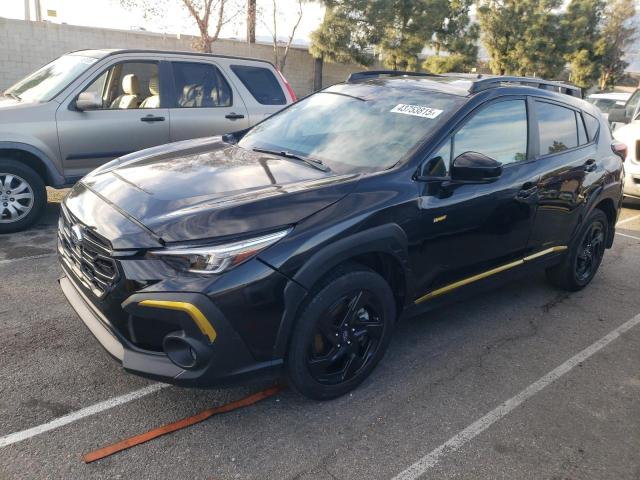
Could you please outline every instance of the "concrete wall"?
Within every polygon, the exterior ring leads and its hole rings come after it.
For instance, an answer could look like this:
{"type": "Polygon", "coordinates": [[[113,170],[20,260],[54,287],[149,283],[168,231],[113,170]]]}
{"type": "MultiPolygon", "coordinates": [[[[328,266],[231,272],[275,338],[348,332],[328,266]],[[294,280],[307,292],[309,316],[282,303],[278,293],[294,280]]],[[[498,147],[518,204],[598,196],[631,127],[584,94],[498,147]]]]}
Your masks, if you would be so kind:
{"type": "MultiPolygon", "coordinates": [[[[175,35],[167,35],[145,32],[105,29],[0,18],[0,92],[27,74],[66,52],[74,50],[93,48],[140,48],[191,51],[193,37],[183,35],[179,38],[175,35]]],[[[311,93],[313,85],[314,60],[305,49],[293,48],[288,54],[285,75],[299,97],[311,93]]],[[[219,40],[213,45],[214,53],[257,58],[273,61],[273,50],[270,45],[252,44],[229,40],[219,40]]],[[[362,70],[360,66],[349,64],[325,64],[323,70],[323,86],[342,81],[352,72],[362,70]]]]}

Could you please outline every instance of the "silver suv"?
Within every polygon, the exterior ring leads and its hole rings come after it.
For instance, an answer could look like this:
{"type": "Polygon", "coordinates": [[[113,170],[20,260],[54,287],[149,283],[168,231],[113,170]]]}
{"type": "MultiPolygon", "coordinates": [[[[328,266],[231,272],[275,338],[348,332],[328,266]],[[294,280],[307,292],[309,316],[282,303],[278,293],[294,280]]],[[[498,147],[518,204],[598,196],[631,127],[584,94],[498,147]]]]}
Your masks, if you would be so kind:
{"type": "Polygon", "coordinates": [[[24,229],[37,219],[46,204],[46,185],[57,188],[70,186],[91,170],[113,159],[138,150],[181,140],[219,135],[248,128],[296,100],[292,87],[270,62],[259,60],[203,54],[141,50],[83,50],[64,55],[31,74],[4,92],[0,100],[0,234],[24,229]]]}

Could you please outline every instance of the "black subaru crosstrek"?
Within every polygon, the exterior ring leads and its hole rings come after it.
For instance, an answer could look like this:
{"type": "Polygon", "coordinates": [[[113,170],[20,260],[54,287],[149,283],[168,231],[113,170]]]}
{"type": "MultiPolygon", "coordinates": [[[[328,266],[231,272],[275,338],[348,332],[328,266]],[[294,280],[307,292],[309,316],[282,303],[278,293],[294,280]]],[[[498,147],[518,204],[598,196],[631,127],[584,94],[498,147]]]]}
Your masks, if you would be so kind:
{"type": "Polygon", "coordinates": [[[297,390],[314,399],[330,399],[351,390],[370,374],[387,349],[397,320],[534,268],[544,268],[551,283],[566,290],[580,290],[591,281],[612,241],[622,197],[623,156],[597,109],[581,99],[580,89],[564,84],[517,77],[480,78],[408,74],[400,72],[365,72],[307,97],[248,130],[229,135],[170,144],[127,155],[92,172],[73,188],[63,203],[59,227],[59,254],[65,276],[59,281],[65,296],[96,338],[129,372],[184,386],[208,386],[257,373],[286,374],[297,390]]]}

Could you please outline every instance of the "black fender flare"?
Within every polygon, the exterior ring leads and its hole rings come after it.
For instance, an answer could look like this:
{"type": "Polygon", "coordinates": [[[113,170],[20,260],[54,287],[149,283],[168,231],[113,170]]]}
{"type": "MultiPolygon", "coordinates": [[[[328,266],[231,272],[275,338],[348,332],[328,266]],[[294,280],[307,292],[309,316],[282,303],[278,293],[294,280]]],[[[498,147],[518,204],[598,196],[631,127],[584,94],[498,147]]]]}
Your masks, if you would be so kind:
{"type": "Polygon", "coordinates": [[[587,206],[585,214],[581,220],[575,232],[579,231],[585,219],[605,200],[609,200],[613,203],[616,215],[609,230],[606,246],[610,248],[612,247],[615,235],[615,226],[617,218],[617,213],[621,207],[622,193],[622,186],[620,182],[612,182],[598,187],[597,191],[590,195],[587,201],[587,206]]]}
{"type": "Polygon", "coordinates": [[[394,223],[390,223],[364,230],[340,239],[325,246],[314,253],[310,257],[287,284],[284,291],[285,309],[281,322],[274,350],[274,358],[282,358],[286,353],[289,337],[294,325],[297,312],[315,283],[321,278],[340,264],[356,256],[371,253],[383,253],[393,256],[402,268],[404,274],[406,295],[407,299],[413,298],[413,286],[411,280],[408,255],[408,241],[404,230],[398,225],[394,223]]]}
{"type": "Polygon", "coordinates": [[[56,168],[51,159],[43,152],[39,149],[29,144],[20,142],[0,141],[0,150],[7,149],[23,151],[33,155],[39,159],[43,165],[47,174],[47,178],[43,179],[46,184],[56,187],[66,184],[65,179],[56,168]]]}

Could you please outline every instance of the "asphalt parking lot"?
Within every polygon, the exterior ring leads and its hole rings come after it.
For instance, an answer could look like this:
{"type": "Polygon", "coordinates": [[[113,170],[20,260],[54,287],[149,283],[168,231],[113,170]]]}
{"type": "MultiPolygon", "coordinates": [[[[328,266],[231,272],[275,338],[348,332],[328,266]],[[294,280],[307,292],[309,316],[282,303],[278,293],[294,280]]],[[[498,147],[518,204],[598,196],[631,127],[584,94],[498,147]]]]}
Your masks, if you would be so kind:
{"type": "Polygon", "coordinates": [[[513,282],[493,291],[400,324],[385,359],[370,378],[351,395],[324,404],[310,401],[288,390],[251,407],[220,416],[88,465],[81,460],[83,453],[247,395],[265,385],[244,385],[211,390],[148,387],[154,383],[124,373],[84,328],[59,291],[56,280],[60,273],[54,253],[58,203],[51,201],[45,218],[31,231],[0,237],[0,479],[172,478],[181,479],[388,479],[392,478],[525,479],[640,479],[640,207],[625,208],[619,221],[617,238],[593,283],[580,293],[568,294],[549,288],[542,273],[513,282]],[[65,425],[55,426],[58,418],[69,419],[65,425]]]}

